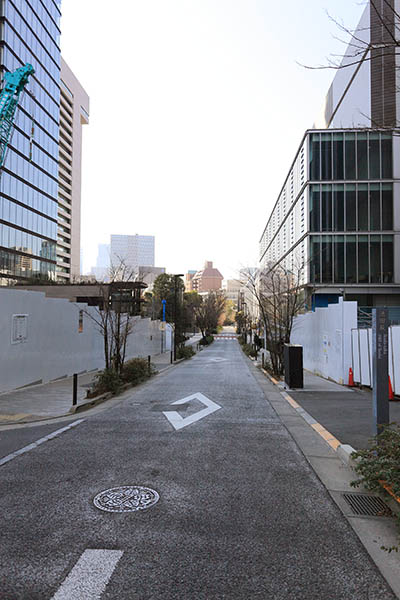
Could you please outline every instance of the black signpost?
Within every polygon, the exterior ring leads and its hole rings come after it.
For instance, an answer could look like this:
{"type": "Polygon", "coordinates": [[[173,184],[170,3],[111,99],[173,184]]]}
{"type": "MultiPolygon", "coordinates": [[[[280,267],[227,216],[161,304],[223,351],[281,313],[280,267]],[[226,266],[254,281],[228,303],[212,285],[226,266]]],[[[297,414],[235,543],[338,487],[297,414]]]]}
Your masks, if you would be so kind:
{"type": "Polygon", "coordinates": [[[379,434],[383,431],[383,426],[389,423],[388,373],[388,313],[387,308],[376,308],[372,310],[372,343],[373,365],[373,432],[375,436],[379,434]]]}

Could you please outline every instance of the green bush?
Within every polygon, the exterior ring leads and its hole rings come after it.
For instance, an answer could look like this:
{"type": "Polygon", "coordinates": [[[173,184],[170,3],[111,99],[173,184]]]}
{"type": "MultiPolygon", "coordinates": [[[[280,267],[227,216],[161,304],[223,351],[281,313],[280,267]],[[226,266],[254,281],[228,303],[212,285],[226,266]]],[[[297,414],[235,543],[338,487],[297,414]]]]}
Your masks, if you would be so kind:
{"type": "Polygon", "coordinates": [[[121,390],[122,385],[122,381],[120,377],[114,369],[110,368],[99,372],[95,377],[95,381],[91,390],[87,395],[89,397],[97,395],[104,393],[109,392],[116,394],[121,390]]]}
{"type": "Polygon", "coordinates": [[[192,346],[182,346],[177,349],[177,351],[176,356],[178,360],[181,359],[188,359],[195,355],[195,352],[192,346]]]}
{"type": "Polygon", "coordinates": [[[136,384],[147,379],[149,377],[155,373],[155,367],[150,363],[150,373],[149,371],[149,367],[147,359],[140,357],[134,358],[125,362],[122,370],[121,377],[124,383],[136,384]]]}
{"type": "Polygon", "coordinates": [[[242,343],[242,349],[244,353],[248,356],[252,357],[256,357],[256,353],[253,346],[250,344],[242,343]]]}
{"type": "MultiPolygon", "coordinates": [[[[392,492],[395,496],[400,497],[400,425],[393,423],[384,427],[382,433],[371,439],[370,446],[366,449],[353,452],[351,456],[357,463],[354,469],[357,474],[361,478],[351,482],[351,486],[356,487],[362,484],[369,490],[381,492],[383,488],[382,484],[383,482],[390,487],[392,492]]],[[[381,548],[389,552],[394,551],[398,552],[400,547],[400,542],[397,546],[387,547],[382,546],[381,548]]],[[[399,540],[400,540],[400,518],[398,518],[399,540]]]]}
{"type": "Polygon", "coordinates": [[[213,335],[207,335],[200,340],[199,344],[202,345],[207,345],[211,344],[214,340],[214,339],[213,335]]]}
{"type": "Polygon", "coordinates": [[[380,435],[372,438],[369,448],[352,453],[352,458],[357,459],[357,464],[355,468],[356,473],[361,476],[358,480],[352,482],[351,484],[354,488],[362,483],[366,488],[374,491],[381,490],[383,486],[378,482],[383,481],[390,486],[394,494],[400,497],[400,425],[392,424],[385,427],[380,435]]]}

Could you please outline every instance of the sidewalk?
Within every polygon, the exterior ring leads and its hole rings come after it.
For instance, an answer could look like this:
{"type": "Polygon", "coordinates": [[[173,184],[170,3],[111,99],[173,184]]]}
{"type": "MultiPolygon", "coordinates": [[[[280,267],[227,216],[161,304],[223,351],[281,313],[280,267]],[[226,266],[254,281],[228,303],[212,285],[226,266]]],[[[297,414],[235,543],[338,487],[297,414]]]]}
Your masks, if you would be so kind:
{"type": "MultiPolygon", "coordinates": [[[[7,425],[15,423],[24,423],[38,421],[68,415],[72,406],[73,384],[73,376],[48,383],[31,386],[0,394],[0,425],[7,425]]],[[[78,405],[85,400],[87,391],[91,386],[97,371],[92,371],[78,376],[78,405]]],[[[171,353],[167,352],[152,356],[152,362],[159,373],[169,367],[171,353]]]]}
{"type": "MultiPolygon", "coordinates": [[[[365,388],[361,390],[357,388],[349,388],[330,381],[304,370],[304,388],[300,390],[287,390],[287,392],[299,405],[343,444],[347,444],[356,449],[367,448],[369,439],[373,436],[373,409],[372,390],[365,388]]],[[[389,401],[390,421],[400,424],[400,401],[389,401]]],[[[278,387],[282,390],[286,389],[284,382],[280,382],[278,387]]]]}

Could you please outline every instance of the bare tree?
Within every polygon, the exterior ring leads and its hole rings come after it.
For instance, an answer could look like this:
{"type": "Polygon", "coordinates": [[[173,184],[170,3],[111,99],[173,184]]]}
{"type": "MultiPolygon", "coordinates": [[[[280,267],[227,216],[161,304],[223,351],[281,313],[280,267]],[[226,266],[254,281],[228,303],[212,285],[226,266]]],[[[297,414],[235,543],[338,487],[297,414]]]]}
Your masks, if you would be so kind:
{"type": "Polygon", "coordinates": [[[251,270],[242,270],[242,283],[247,287],[255,302],[260,320],[263,326],[266,340],[266,347],[270,354],[272,369],[275,375],[279,376],[283,375],[283,358],[284,344],[289,343],[295,316],[304,310],[304,293],[302,283],[303,266],[299,267],[293,270],[289,270],[280,265],[268,265],[255,272],[251,270]]]}
{"type": "Polygon", "coordinates": [[[370,63],[370,67],[372,87],[376,90],[376,97],[372,103],[370,115],[361,114],[369,120],[371,128],[388,129],[398,129],[400,125],[396,116],[396,108],[395,95],[399,90],[396,73],[397,67],[396,58],[400,53],[400,14],[395,7],[395,0],[367,0],[369,7],[369,22],[352,30],[342,22],[328,14],[328,18],[333,22],[339,31],[339,35],[334,37],[346,46],[346,51],[342,54],[332,54],[325,65],[314,66],[310,65],[301,65],[308,69],[321,69],[344,70],[350,69],[352,72],[349,86],[363,64],[370,63]]]}
{"type": "Polygon", "coordinates": [[[119,375],[122,371],[126,356],[127,342],[129,337],[133,330],[135,311],[137,300],[135,296],[137,285],[134,285],[136,277],[136,272],[126,266],[125,262],[121,259],[117,267],[110,267],[109,283],[98,283],[99,291],[99,304],[93,311],[85,310],[87,315],[94,323],[103,340],[104,356],[106,369],[113,369],[119,375]]]}
{"type": "Polygon", "coordinates": [[[226,299],[225,295],[222,291],[218,290],[209,292],[207,296],[203,298],[202,302],[193,308],[196,319],[196,323],[200,330],[204,338],[218,327],[220,319],[225,311],[226,299]]]}

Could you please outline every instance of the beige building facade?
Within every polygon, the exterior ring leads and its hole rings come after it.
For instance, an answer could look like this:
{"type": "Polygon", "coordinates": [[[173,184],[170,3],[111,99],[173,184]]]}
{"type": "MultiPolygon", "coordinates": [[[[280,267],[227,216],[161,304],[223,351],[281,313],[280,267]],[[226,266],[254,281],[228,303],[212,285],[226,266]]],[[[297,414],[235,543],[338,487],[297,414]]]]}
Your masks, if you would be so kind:
{"type": "Polygon", "coordinates": [[[81,174],[82,152],[82,126],[89,123],[89,97],[65,61],[61,57],[60,106],[59,156],[58,222],[57,229],[57,262],[56,273],[58,281],[70,281],[80,276],[80,247],[81,225],[81,174]]]}
{"type": "Polygon", "coordinates": [[[196,272],[191,281],[192,290],[200,293],[205,292],[220,290],[222,286],[223,277],[219,270],[213,267],[213,261],[206,261],[203,269],[196,272]]]}

